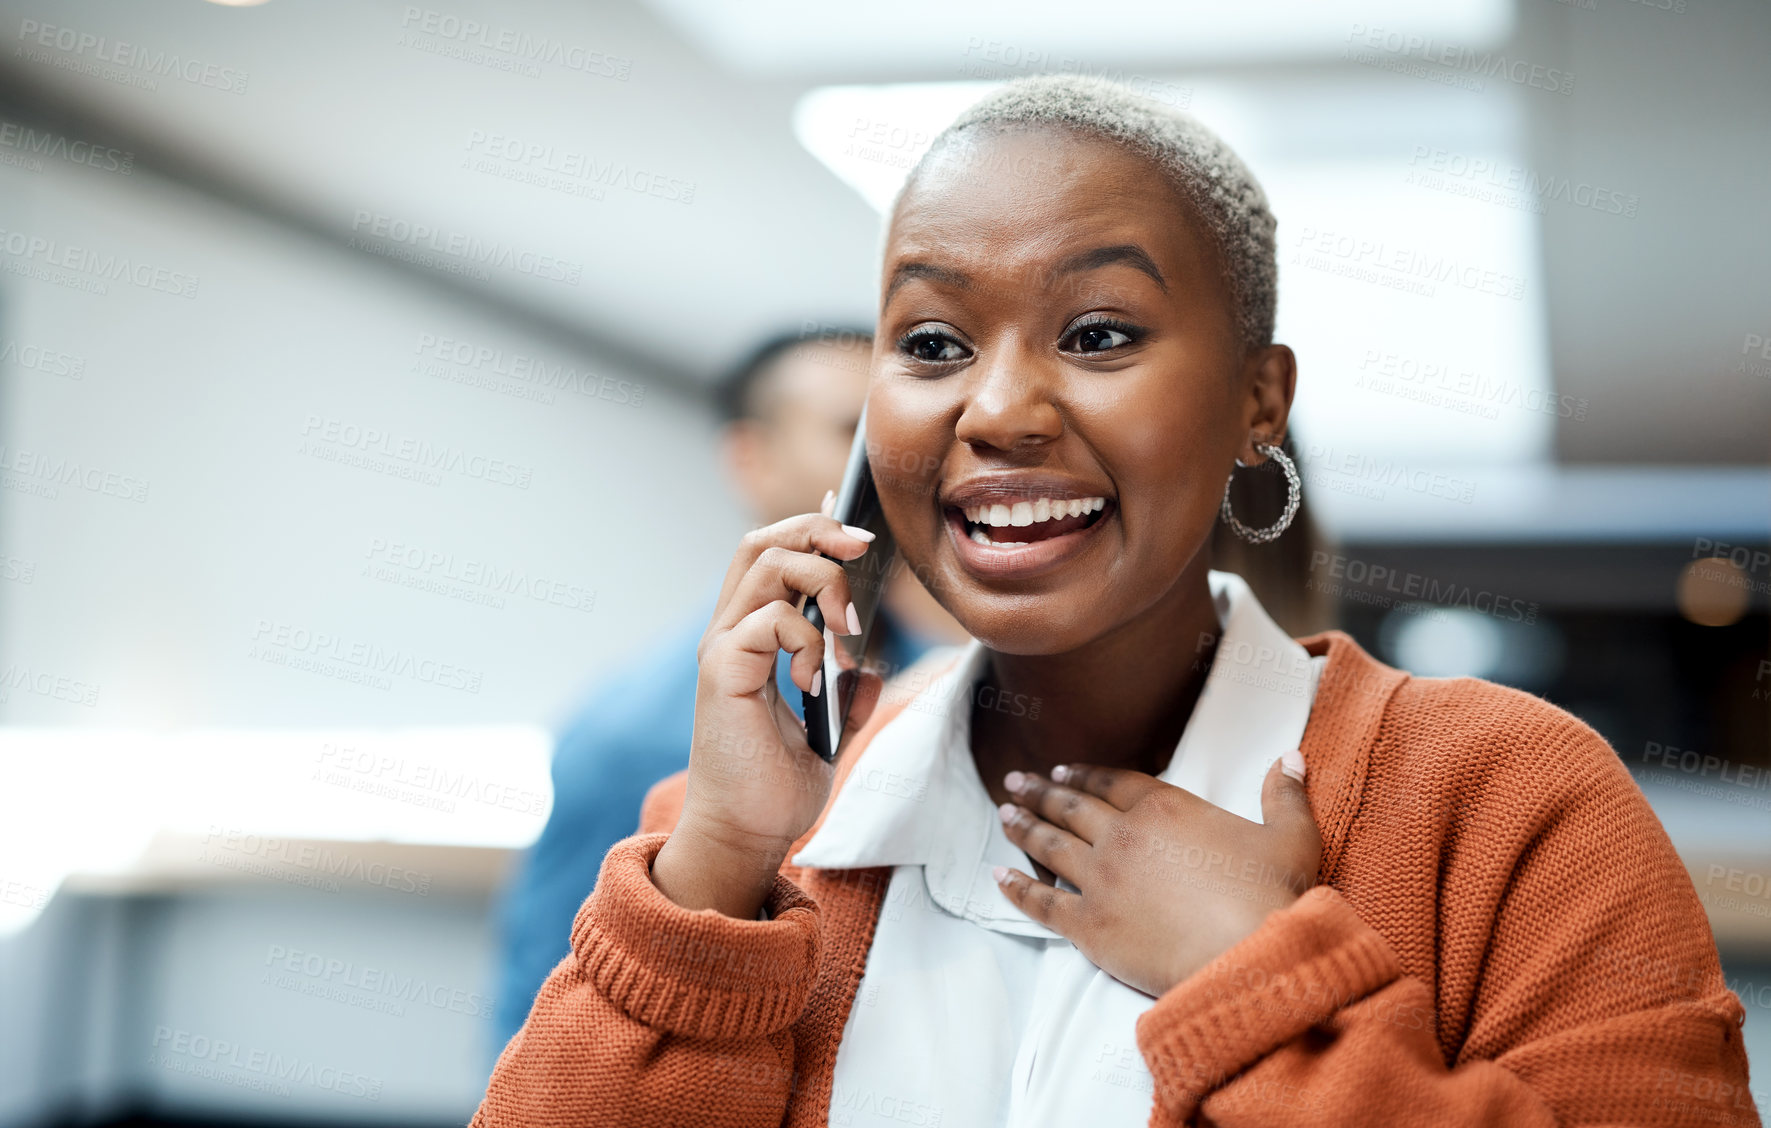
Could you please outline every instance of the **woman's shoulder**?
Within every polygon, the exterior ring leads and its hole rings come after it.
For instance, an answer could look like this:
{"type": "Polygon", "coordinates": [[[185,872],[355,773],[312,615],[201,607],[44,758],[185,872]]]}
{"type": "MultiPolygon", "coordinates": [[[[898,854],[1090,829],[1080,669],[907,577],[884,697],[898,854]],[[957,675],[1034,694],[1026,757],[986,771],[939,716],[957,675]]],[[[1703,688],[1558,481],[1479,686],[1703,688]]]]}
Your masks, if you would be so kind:
{"type": "MultiPolygon", "coordinates": [[[[1572,897],[1566,882],[1575,874],[1593,890],[1612,888],[1603,870],[1625,866],[1675,883],[1683,865],[1647,799],[1620,757],[1597,731],[1570,712],[1529,692],[1480,679],[1415,677],[1363,657],[1369,671],[1390,670],[1379,705],[1341,707],[1350,716],[1366,708],[1365,738],[1321,744],[1323,778],[1313,779],[1325,816],[1344,833],[1340,865],[1391,876],[1411,861],[1464,892],[1463,904],[1489,904],[1530,860],[1533,883],[1553,897],[1572,897]]],[[[1304,749],[1313,778],[1318,765],[1304,749]]]]}
{"type": "Polygon", "coordinates": [[[1537,786],[1596,786],[1610,784],[1634,786],[1627,770],[1606,740],[1584,721],[1550,701],[1523,690],[1472,677],[1420,677],[1389,667],[1363,651],[1347,636],[1332,632],[1305,642],[1330,656],[1317,701],[1364,724],[1370,771],[1380,774],[1429,775],[1462,789],[1484,790],[1486,785],[1528,777],[1537,786]]]}
{"type": "Polygon", "coordinates": [[[1400,684],[1385,713],[1389,726],[1468,745],[1497,755],[1545,752],[1574,745],[1606,745],[1602,737],[1583,720],[1559,706],[1530,692],[1475,677],[1423,677],[1410,675],[1400,684]]]}
{"type": "Polygon", "coordinates": [[[1396,733],[1430,740],[1453,760],[1480,769],[1484,777],[1509,781],[1527,779],[1533,782],[1532,790],[1563,795],[1618,790],[1637,791],[1634,780],[1609,742],[1583,720],[1558,705],[1526,691],[1476,678],[1411,678],[1392,701],[1391,716],[1396,733]]]}

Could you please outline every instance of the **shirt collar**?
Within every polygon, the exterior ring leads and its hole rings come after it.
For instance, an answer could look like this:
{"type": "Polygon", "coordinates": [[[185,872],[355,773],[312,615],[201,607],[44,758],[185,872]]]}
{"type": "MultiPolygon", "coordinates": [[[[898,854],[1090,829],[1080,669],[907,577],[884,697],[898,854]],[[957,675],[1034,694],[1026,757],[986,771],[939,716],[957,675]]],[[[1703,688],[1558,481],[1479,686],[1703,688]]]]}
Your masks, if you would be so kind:
{"type": "MultiPolygon", "coordinates": [[[[1054,934],[1026,918],[1001,894],[989,871],[997,864],[1028,870],[1026,857],[1006,838],[969,751],[972,692],[986,669],[988,651],[975,639],[928,686],[889,686],[885,693],[914,692],[912,700],[864,746],[820,828],[792,860],[797,867],[830,868],[923,865],[930,898],[947,911],[1000,931],[1050,938],[1054,934]]],[[[1159,778],[1192,791],[1240,816],[1260,822],[1259,783],[1272,759],[1299,745],[1321,664],[1273,623],[1240,576],[1212,571],[1208,581],[1222,632],[1211,670],[1172,759],[1159,778]]],[[[1032,706],[1011,701],[993,704],[1006,710],[1032,706]]]]}

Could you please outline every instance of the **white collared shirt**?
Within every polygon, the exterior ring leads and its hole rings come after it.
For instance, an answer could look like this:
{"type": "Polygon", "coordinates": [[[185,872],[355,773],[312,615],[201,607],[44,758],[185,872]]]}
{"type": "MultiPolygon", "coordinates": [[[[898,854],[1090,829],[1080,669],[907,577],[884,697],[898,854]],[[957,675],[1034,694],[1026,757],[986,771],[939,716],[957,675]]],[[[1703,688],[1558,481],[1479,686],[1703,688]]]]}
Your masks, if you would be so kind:
{"type": "MultiPolygon", "coordinates": [[[[1007,839],[969,750],[973,688],[986,669],[987,650],[975,640],[961,651],[958,662],[877,732],[850,772],[823,825],[792,862],[810,868],[895,867],[859,989],[837,1052],[829,1124],[849,1128],[871,1125],[1030,1128],[1079,1125],[1142,1128],[1153,1109],[1153,1080],[1136,1045],[1135,1021],[1155,1000],[1097,969],[1066,940],[1028,918],[1002,895],[991,873],[997,864],[1032,873],[1028,858],[1007,839]]],[[[1260,789],[1271,761],[1300,744],[1325,658],[1312,658],[1268,617],[1240,577],[1212,571],[1209,581],[1222,635],[1205,685],[1162,779],[1251,821],[1261,822],[1260,789]]],[[[1032,700],[977,700],[979,707],[1021,712],[1038,707],[1032,700]]]]}

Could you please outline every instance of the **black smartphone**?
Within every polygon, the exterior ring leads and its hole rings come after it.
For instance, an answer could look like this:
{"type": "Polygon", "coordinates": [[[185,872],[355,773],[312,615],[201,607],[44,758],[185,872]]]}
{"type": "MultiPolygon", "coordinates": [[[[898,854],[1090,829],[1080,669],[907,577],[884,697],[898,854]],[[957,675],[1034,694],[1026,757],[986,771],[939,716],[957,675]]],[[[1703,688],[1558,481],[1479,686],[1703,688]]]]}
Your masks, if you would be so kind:
{"type": "Polygon", "coordinates": [[[834,761],[840,750],[840,741],[859,682],[859,676],[882,595],[896,558],[895,542],[883,515],[868,456],[866,436],[866,414],[863,408],[832,515],[843,524],[871,531],[875,537],[862,557],[842,563],[861,628],[860,635],[835,635],[828,631],[817,602],[807,599],[804,613],[807,619],[824,633],[826,642],[821,693],[816,697],[802,691],[808,745],[827,761],[834,761]]]}

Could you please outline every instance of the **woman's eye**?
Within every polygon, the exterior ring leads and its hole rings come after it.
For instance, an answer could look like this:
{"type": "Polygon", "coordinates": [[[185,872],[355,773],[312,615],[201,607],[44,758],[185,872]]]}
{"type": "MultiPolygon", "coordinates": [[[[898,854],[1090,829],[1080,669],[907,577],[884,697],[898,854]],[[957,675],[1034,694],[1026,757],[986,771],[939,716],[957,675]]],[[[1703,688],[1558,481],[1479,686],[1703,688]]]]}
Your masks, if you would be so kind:
{"type": "Polygon", "coordinates": [[[1086,353],[1106,351],[1132,342],[1131,335],[1121,330],[1109,326],[1098,325],[1081,328],[1073,336],[1075,351],[1086,353]]]}
{"type": "Polygon", "coordinates": [[[904,350],[917,360],[927,363],[943,363],[963,359],[966,354],[964,347],[954,338],[946,334],[928,331],[908,335],[901,344],[904,350]]]}

